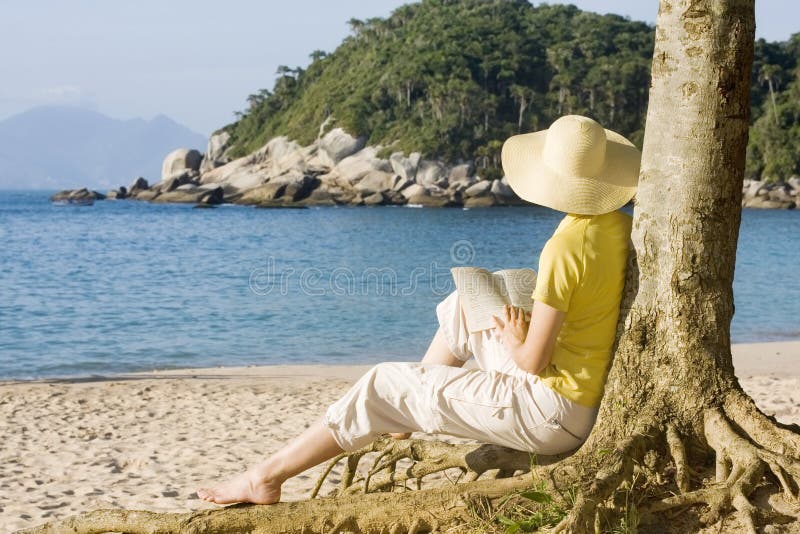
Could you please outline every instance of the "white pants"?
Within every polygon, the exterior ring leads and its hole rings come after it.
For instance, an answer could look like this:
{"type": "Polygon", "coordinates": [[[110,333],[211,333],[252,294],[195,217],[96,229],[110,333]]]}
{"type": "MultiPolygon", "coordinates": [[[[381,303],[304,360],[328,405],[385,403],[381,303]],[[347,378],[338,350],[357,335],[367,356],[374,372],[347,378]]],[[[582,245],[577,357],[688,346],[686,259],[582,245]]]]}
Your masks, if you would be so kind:
{"type": "Polygon", "coordinates": [[[453,292],[437,306],[437,315],[451,351],[456,357],[465,361],[474,356],[478,369],[467,369],[435,364],[411,363],[384,363],[374,366],[339,400],[330,406],[326,412],[324,422],[341,448],[349,452],[368,444],[382,433],[421,431],[427,433],[442,433],[545,455],[557,454],[575,449],[588,437],[596,417],[597,409],[582,406],[563,397],[542,383],[537,376],[520,370],[507,354],[492,329],[469,335],[457,293],[453,292]]]}

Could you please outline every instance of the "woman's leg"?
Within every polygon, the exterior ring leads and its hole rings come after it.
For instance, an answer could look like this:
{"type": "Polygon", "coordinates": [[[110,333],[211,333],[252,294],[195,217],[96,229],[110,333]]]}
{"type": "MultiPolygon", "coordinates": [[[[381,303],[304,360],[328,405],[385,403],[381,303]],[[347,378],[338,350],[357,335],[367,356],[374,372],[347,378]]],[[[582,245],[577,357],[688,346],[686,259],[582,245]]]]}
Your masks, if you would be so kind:
{"type": "Polygon", "coordinates": [[[439,327],[432,340],[422,360],[422,363],[447,365],[454,367],[461,367],[465,364],[465,360],[459,358],[454,355],[451,350],[442,327],[439,327]]]}
{"type": "Polygon", "coordinates": [[[281,486],[284,481],[310,468],[335,456],[343,451],[333,438],[330,430],[324,426],[322,420],[318,420],[302,433],[269,458],[247,471],[226,482],[212,488],[198,489],[197,494],[201,499],[219,504],[225,504],[237,502],[248,502],[258,504],[271,504],[280,501],[281,486]]]}

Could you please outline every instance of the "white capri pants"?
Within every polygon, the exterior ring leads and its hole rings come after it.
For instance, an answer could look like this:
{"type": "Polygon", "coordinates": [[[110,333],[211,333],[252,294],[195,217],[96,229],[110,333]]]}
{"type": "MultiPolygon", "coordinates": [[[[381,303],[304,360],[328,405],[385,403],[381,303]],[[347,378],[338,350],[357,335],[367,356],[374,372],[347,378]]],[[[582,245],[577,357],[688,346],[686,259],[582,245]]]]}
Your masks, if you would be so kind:
{"type": "Polygon", "coordinates": [[[589,435],[597,415],[597,409],[583,406],[566,399],[542,383],[538,376],[522,371],[507,354],[493,329],[469,334],[457,293],[453,292],[436,307],[439,322],[453,355],[465,362],[474,356],[478,369],[467,369],[435,364],[388,362],[376,365],[360,378],[344,396],[328,408],[323,420],[342,449],[349,452],[371,443],[379,435],[390,432],[407,432],[442,433],[545,455],[562,453],[578,448],[589,435]]]}

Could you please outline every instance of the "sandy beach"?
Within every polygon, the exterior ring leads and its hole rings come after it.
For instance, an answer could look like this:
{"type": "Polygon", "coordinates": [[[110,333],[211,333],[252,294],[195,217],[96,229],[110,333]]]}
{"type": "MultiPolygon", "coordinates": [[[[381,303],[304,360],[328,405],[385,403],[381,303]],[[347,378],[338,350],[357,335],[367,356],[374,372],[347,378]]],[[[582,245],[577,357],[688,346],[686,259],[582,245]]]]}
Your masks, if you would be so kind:
{"type": "MultiPolygon", "coordinates": [[[[177,512],[214,506],[196,499],[196,487],[234,474],[273,451],[320,416],[369,366],[299,365],[166,371],[114,376],[28,382],[0,382],[0,424],[3,430],[0,445],[0,531],[8,532],[79,512],[99,508],[127,508],[177,512]]],[[[742,384],[764,411],[783,422],[800,424],[800,341],[735,345],[733,362],[742,384]]],[[[319,466],[284,484],[284,501],[306,498],[321,470],[319,466]]]]}

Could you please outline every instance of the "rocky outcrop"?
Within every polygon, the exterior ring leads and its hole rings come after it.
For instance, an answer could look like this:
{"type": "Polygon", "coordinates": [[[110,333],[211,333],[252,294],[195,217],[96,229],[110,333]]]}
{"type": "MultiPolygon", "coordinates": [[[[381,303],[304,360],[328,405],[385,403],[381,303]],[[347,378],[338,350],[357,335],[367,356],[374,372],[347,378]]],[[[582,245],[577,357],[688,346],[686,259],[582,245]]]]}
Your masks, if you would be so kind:
{"type": "MultiPolygon", "coordinates": [[[[193,202],[198,204],[237,203],[262,207],[292,207],[350,205],[374,206],[403,204],[420,207],[439,207],[462,206],[468,208],[526,205],[512,190],[505,179],[491,178],[469,161],[453,164],[433,159],[423,159],[420,153],[393,152],[387,159],[382,146],[365,146],[365,138],[351,136],[339,127],[327,132],[311,145],[304,146],[285,137],[274,137],[260,149],[247,156],[229,160],[228,133],[220,132],[211,137],[204,158],[196,150],[182,149],[171,152],[164,160],[161,180],[152,186],[142,177],[129,185],[109,192],[109,197],[162,202],[193,202]]],[[[794,176],[783,182],[744,181],[742,206],[746,207],[792,209],[800,204],[800,177],[794,176]]]]}
{"type": "Polygon", "coordinates": [[[202,154],[198,151],[194,149],[189,149],[181,148],[173,151],[166,156],[162,165],[162,171],[161,180],[164,181],[176,175],[184,173],[188,171],[199,171],[200,165],[203,158],[202,154]]]}
{"type": "Polygon", "coordinates": [[[84,202],[88,203],[97,200],[102,200],[107,197],[101,193],[85,188],[79,188],[81,189],[63,190],[58,192],[50,197],[50,200],[56,202],[80,203],[84,202]]]}
{"type": "Polygon", "coordinates": [[[221,131],[212,135],[209,139],[205,155],[204,155],[199,169],[201,173],[207,172],[225,164],[231,161],[227,154],[229,150],[228,143],[230,140],[230,134],[225,131],[221,131]]]}
{"type": "Polygon", "coordinates": [[[764,181],[744,180],[743,187],[743,191],[742,206],[748,208],[771,209],[792,209],[797,208],[800,203],[800,177],[793,176],[785,182],[777,181],[768,182],[764,181]]]}

